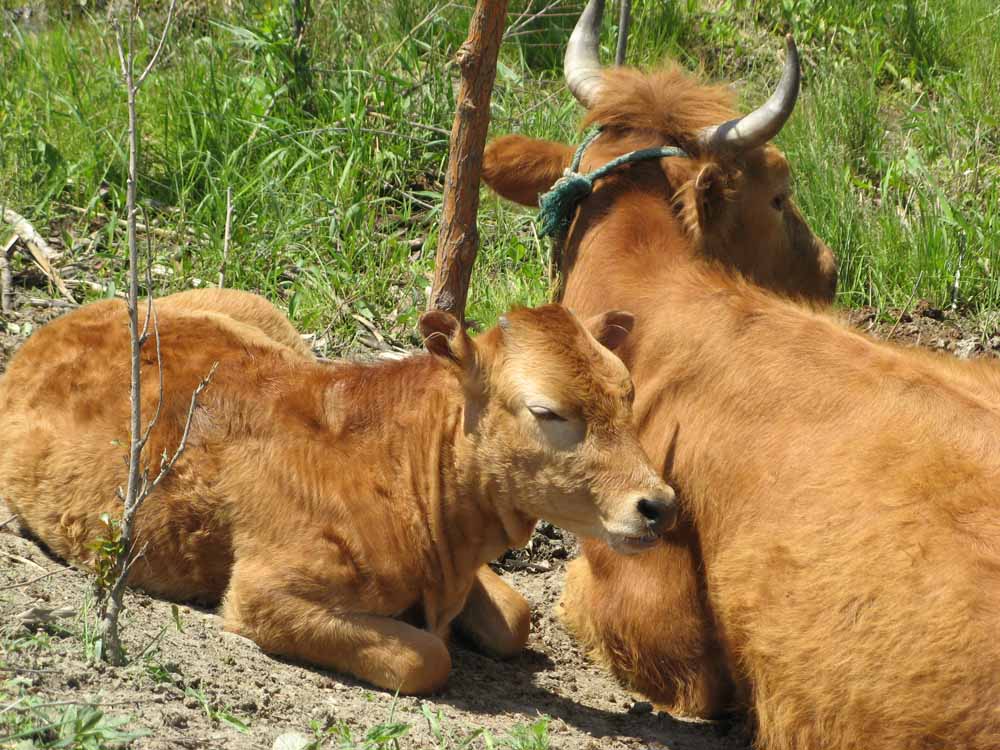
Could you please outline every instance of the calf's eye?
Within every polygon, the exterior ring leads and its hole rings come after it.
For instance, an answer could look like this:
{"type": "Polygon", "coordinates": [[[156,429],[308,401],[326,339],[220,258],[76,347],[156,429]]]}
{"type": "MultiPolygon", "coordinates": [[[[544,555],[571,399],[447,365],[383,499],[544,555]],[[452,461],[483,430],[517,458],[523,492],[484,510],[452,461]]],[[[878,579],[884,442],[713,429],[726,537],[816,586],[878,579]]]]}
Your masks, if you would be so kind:
{"type": "Polygon", "coordinates": [[[528,409],[535,418],[542,421],[566,421],[564,417],[561,416],[548,407],[538,406],[529,406],[528,409]]]}

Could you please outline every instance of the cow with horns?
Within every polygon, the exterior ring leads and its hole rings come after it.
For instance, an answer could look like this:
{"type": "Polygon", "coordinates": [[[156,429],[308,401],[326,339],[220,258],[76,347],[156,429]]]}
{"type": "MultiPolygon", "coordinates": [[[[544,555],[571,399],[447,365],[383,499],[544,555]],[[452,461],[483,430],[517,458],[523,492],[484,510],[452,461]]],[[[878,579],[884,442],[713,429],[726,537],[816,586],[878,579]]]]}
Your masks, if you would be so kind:
{"type": "Polygon", "coordinates": [[[834,293],[836,274],[833,254],[809,229],[789,196],[789,171],[784,156],[770,143],[790,114],[798,94],[798,58],[791,38],[779,88],[765,105],[745,117],[736,117],[725,89],[701,84],[672,66],[648,75],[629,68],[601,69],[597,53],[602,2],[591,0],[573,33],[566,56],[566,80],[599,133],[581,149],[517,136],[500,137],[485,154],[485,181],[502,196],[556,213],[562,302],[582,315],[610,306],[634,311],[637,327],[621,352],[637,387],[635,413],[644,447],[678,491],[684,516],[677,529],[649,553],[625,559],[598,541],[583,541],[584,555],[569,567],[562,607],[567,626],[627,684],[674,712],[712,717],[735,707],[751,710],[760,749],[899,750],[1000,747],[1000,651],[996,639],[1000,601],[1000,514],[998,510],[1000,411],[986,368],[962,368],[946,358],[873,341],[841,325],[821,309],[834,293]]]}

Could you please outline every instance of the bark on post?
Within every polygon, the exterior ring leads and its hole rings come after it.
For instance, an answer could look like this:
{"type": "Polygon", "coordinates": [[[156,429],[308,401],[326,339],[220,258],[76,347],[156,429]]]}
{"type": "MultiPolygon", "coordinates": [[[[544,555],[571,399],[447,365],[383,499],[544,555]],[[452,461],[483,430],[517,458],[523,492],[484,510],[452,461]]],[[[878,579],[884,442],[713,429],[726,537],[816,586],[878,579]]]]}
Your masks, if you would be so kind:
{"type": "Polygon", "coordinates": [[[508,0],[478,0],[470,24],[468,37],[460,48],[456,57],[462,77],[458,94],[456,112],[450,139],[449,158],[445,182],[441,223],[436,253],[434,280],[428,308],[447,311],[463,322],[471,273],[478,249],[477,215],[483,155],[490,118],[490,100],[495,79],[497,57],[505,26],[508,0]]]}

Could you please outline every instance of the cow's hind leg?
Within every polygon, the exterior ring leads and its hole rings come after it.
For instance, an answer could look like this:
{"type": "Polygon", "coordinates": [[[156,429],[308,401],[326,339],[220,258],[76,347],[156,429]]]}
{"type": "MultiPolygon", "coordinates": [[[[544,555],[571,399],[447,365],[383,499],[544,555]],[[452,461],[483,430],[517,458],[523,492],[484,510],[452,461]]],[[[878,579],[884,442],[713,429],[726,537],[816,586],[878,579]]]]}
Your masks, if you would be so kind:
{"type": "Polygon", "coordinates": [[[514,656],[525,648],[530,630],[530,608],[525,599],[487,566],[482,566],[479,570],[475,581],[462,611],[455,621],[456,627],[486,653],[503,658],[514,656]]]}
{"type": "Polygon", "coordinates": [[[389,617],[338,612],[311,596],[307,598],[290,590],[288,576],[240,561],[236,566],[223,606],[224,628],[255,641],[266,652],[348,673],[382,688],[406,694],[429,694],[442,688],[447,682],[451,661],[447,646],[438,636],[389,617]]]}

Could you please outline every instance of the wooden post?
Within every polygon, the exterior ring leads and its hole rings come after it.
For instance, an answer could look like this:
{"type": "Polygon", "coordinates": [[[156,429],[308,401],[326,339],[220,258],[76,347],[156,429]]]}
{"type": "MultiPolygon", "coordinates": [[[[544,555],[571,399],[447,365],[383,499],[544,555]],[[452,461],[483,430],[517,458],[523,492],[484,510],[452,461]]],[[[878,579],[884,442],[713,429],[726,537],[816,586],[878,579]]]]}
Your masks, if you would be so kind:
{"type": "Polygon", "coordinates": [[[445,182],[441,223],[436,253],[434,281],[429,301],[429,309],[445,310],[463,322],[471,273],[478,249],[477,215],[483,155],[490,118],[490,100],[495,79],[497,58],[505,26],[508,0],[478,0],[470,23],[469,34],[456,56],[462,78],[458,93],[456,113],[450,138],[449,158],[445,182]]]}
{"type": "Polygon", "coordinates": [[[625,62],[627,50],[627,46],[631,17],[631,0],[621,0],[620,8],[618,38],[616,52],[615,62],[616,66],[623,66],[625,62]]]}

